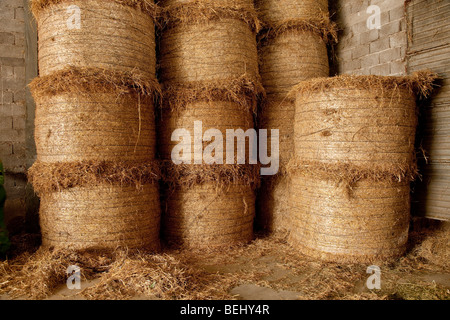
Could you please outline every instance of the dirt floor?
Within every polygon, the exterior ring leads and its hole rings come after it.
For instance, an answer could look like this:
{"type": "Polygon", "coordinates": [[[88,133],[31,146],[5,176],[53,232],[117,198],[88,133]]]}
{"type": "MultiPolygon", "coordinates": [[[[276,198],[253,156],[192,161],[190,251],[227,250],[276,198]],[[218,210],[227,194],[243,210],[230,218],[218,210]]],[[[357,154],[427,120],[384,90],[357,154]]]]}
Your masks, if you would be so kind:
{"type": "Polygon", "coordinates": [[[37,250],[39,235],[23,235],[13,239],[16,244],[15,251],[24,253],[0,263],[0,299],[230,299],[253,300],[336,299],[397,299],[406,300],[415,299],[450,300],[450,229],[432,226],[411,231],[408,251],[405,257],[391,263],[378,263],[381,270],[381,290],[369,290],[365,284],[369,276],[366,265],[342,265],[315,261],[298,253],[286,243],[283,237],[259,237],[249,245],[230,248],[226,250],[201,252],[166,250],[164,254],[155,255],[118,249],[112,252],[84,251],[53,251],[37,250]],[[66,268],[73,263],[82,269],[82,290],[69,290],[66,285],[66,268]]]}

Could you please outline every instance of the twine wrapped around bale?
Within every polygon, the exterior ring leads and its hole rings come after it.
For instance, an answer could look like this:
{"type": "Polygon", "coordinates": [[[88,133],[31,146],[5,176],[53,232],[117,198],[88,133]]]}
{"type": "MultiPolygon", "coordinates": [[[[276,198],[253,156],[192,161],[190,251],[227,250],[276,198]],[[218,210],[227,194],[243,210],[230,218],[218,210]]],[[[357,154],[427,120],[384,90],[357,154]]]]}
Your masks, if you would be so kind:
{"type": "MultiPolygon", "coordinates": [[[[78,72],[72,73],[63,70],[53,75],[35,79],[30,85],[36,104],[35,137],[38,160],[51,163],[64,161],[68,162],[96,160],[149,161],[154,159],[156,140],[153,100],[151,96],[141,93],[152,89],[139,89],[137,83],[134,89],[125,83],[111,82],[115,77],[107,78],[105,73],[103,78],[87,73],[78,72]],[[71,81],[76,74],[84,77],[71,81]],[[63,90],[65,86],[70,86],[70,90],[63,90]]],[[[133,84],[130,78],[129,84],[133,84]]]]}
{"type": "Polygon", "coordinates": [[[158,184],[144,184],[139,190],[132,186],[124,186],[104,184],[94,186],[82,187],[76,187],[55,192],[45,193],[41,195],[40,220],[43,246],[86,248],[98,247],[105,248],[115,248],[119,246],[131,248],[143,248],[151,250],[159,250],[160,210],[158,184]]]}
{"type": "Polygon", "coordinates": [[[429,72],[423,72],[405,77],[361,76],[344,75],[332,78],[319,78],[302,82],[291,91],[296,95],[296,105],[294,131],[295,151],[296,160],[301,166],[305,163],[310,167],[327,167],[331,173],[333,167],[338,166],[342,167],[346,166],[351,170],[378,176],[395,177],[400,180],[413,177],[416,172],[414,145],[417,122],[416,93],[426,94],[431,90],[435,75],[429,72]]]}
{"type": "Polygon", "coordinates": [[[154,27],[158,12],[157,8],[151,0],[78,0],[73,1],[63,0],[32,0],[32,9],[38,23],[39,53],[39,68],[41,76],[45,76],[70,66],[81,67],[92,67],[125,72],[133,72],[139,74],[146,79],[154,79],[156,67],[155,40],[154,27]],[[76,11],[67,10],[74,5],[80,8],[80,27],[69,25],[77,22],[75,18],[71,19],[71,15],[76,15],[76,11]]]}
{"type": "Polygon", "coordinates": [[[269,26],[279,25],[288,20],[297,20],[320,19],[328,18],[329,13],[328,10],[328,0],[255,0],[255,6],[257,9],[259,17],[264,25],[269,26]]]}
{"type": "Polygon", "coordinates": [[[260,82],[258,71],[258,62],[255,32],[260,26],[252,6],[245,7],[239,6],[221,6],[214,3],[207,3],[195,1],[184,4],[178,4],[166,7],[163,11],[163,28],[160,46],[160,79],[162,83],[181,83],[227,81],[232,81],[245,75],[251,82],[256,83],[260,82]]]}
{"type": "MultiPolygon", "coordinates": [[[[202,121],[202,130],[201,134],[202,141],[206,131],[210,129],[219,130],[222,134],[223,144],[223,163],[226,163],[226,154],[227,150],[226,143],[227,140],[226,135],[228,129],[241,129],[245,132],[249,129],[253,128],[253,119],[252,114],[249,110],[243,109],[237,102],[219,101],[212,101],[208,102],[201,101],[188,104],[184,109],[173,111],[165,109],[162,113],[158,126],[158,131],[159,135],[158,142],[158,146],[160,157],[165,160],[172,159],[172,149],[181,142],[179,141],[172,141],[172,134],[175,130],[180,128],[187,129],[191,135],[191,163],[194,163],[194,155],[196,151],[194,144],[194,121],[202,121]]],[[[202,155],[205,150],[212,142],[202,142],[202,155]]],[[[249,146],[246,140],[246,162],[248,163],[249,146]]],[[[215,156],[219,150],[215,149],[208,154],[215,156]]],[[[235,140],[235,156],[237,156],[237,143],[235,140]]]]}
{"type": "Polygon", "coordinates": [[[248,242],[253,238],[253,223],[255,212],[255,189],[259,184],[259,167],[247,165],[175,165],[168,160],[162,164],[162,179],[165,183],[162,200],[163,215],[162,230],[165,239],[171,244],[199,248],[207,248],[221,246],[226,246],[248,242]]]}
{"type": "Polygon", "coordinates": [[[345,263],[380,261],[401,256],[404,252],[408,237],[410,202],[410,193],[409,180],[404,182],[361,180],[352,185],[350,189],[348,184],[336,182],[332,179],[319,179],[313,175],[296,173],[291,180],[291,195],[290,199],[291,209],[290,225],[292,226],[289,241],[304,254],[324,260],[345,263]]]}

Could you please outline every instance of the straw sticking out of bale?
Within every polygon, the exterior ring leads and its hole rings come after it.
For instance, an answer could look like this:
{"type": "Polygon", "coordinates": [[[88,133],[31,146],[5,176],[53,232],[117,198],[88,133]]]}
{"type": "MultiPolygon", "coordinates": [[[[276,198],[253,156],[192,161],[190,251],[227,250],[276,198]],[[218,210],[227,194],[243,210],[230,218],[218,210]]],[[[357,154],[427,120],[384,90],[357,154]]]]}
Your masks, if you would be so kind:
{"type": "Polygon", "coordinates": [[[259,186],[260,178],[260,167],[257,165],[231,165],[227,164],[221,165],[217,164],[209,165],[190,165],[186,164],[176,165],[171,161],[162,161],[161,166],[161,171],[162,181],[171,188],[176,188],[177,186],[190,187],[206,183],[213,183],[217,189],[223,189],[232,184],[238,184],[249,186],[253,189],[255,189],[259,186]]]}
{"type": "Polygon", "coordinates": [[[105,161],[93,162],[95,161],[79,162],[47,163],[36,161],[28,172],[28,178],[34,189],[39,195],[62,190],[78,187],[82,187],[95,186],[103,184],[107,184],[123,186],[132,186],[137,189],[141,189],[142,185],[154,183],[159,179],[160,175],[159,165],[157,162],[141,163],[109,162],[105,161]]]}
{"type": "Polygon", "coordinates": [[[260,28],[260,24],[252,0],[226,1],[196,0],[182,1],[174,0],[176,1],[164,1],[162,4],[162,22],[163,28],[170,28],[182,25],[207,24],[210,22],[226,19],[240,20],[246,24],[254,32],[258,32],[260,28]]]}
{"type": "MultiPolygon", "coordinates": [[[[226,163],[226,152],[228,151],[226,145],[226,138],[227,130],[236,128],[240,128],[245,132],[249,129],[253,128],[253,120],[252,115],[249,111],[241,108],[240,105],[234,102],[221,101],[209,102],[200,101],[195,103],[190,103],[185,109],[176,111],[164,110],[159,121],[159,137],[158,141],[160,157],[165,160],[170,160],[172,157],[172,150],[181,141],[172,141],[172,135],[175,130],[180,128],[187,129],[193,135],[195,131],[193,122],[202,121],[202,140],[206,131],[212,129],[221,131],[222,137],[222,155],[223,163],[226,163]]],[[[195,142],[193,137],[191,137],[191,161],[193,164],[195,159],[194,155],[196,151],[194,144],[195,142]]],[[[202,155],[206,148],[210,148],[213,142],[202,142],[202,155]]],[[[246,140],[246,161],[248,163],[249,146],[246,140]]],[[[214,151],[209,153],[209,155],[218,156],[219,149],[214,148],[214,151]]],[[[237,141],[235,144],[235,157],[237,154],[237,141]]]]}
{"type": "Polygon", "coordinates": [[[127,93],[117,96],[116,92],[98,93],[94,91],[83,95],[71,93],[46,96],[37,93],[36,102],[35,137],[38,160],[44,162],[67,162],[97,160],[146,161],[154,160],[156,144],[153,101],[150,97],[141,95],[137,93],[131,94],[127,93]]]}
{"type": "Polygon", "coordinates": [[[393,184],[389,182],[364,180],[359,181],[349,190],[347,185],[338,183],[331,179],[327,180],[322,180],[310,175],[293,176],[291,183],[291,195],[292,215],[290,223],[294,231],[290,233],[290,242],[304,254],[325,260],[350,263],[357,262],[362,263],[396,258],[404,253],[408,236],[410,199],[410,193],[409,182],[393,184]]]}
{"type": "MultiPolygon", "coordinates": [[[[134,8],[139,8],[143,11],[148,13],[153,17],[157,17],[159,13],[159,8],[155,5],[153,0],[106,0],[111,2],[113,1],[124,6],[128,6],[134,8]]],[[[35,17],[37,18],[40,12],[49,6],[58,4],[66,2],[68,0],[31,0],[31,9],[35,17]]],[[[76,1],[72,1],[71,4],[72,4],[76,1]]]]}
{"type": "Polygon", "coordinates": [[[294,0],[256,0],[255,5],[258,9],[259,16],[264,25],[279,25],[288,20],[305,20],[313,18],[317,18],[328,17],[328,0],[300,0],[302,1],[294,0]]]}
{"type": "Polygon", "coordinates": [[[67,190],[43,194],[41,198],[40,218],[43,246],[83,248],[115,248],[119,246],[133,248],[143,248],[155,250],[159,250],[159,229],[160,217],[158,188],[156,184],[146,184],[139,190],[131,186],[114,186],[106,184],[97,186],[77,187],[67,190]]]}
{"type": "Polygon", "coordinates": [[[253,238],[253,221],[255,213],[255,194],[250,186],[237,184],[230,185],[223,189],[218,190],[213,182],[203,184],[197,184],[190,187],[179,187],[170,192],[166,192],[163,202],[164,211],[162,229],[166,240],[171,243],[188,247],[203,248],[209,248],[219,246],[226,246],[248,242],[253,238]]]}
{"type": "Polygon", "coordinates": [[[80,0],[76,1],[37,1],[34,5],[37,11],[39,46],[39,69],[42,77],[70,66],[81,67],[95,67],[110,70],[125,72],[133,72],[139,74],[145,79],[155,79],[156,69],[155,36],[154,31],[154,22],[148,11],[143,11],[137,7],[151,8],[151,3],[147,1],[119,1],[80,0]],[[71,26],[67,10],[70,5],[78,5],[82,19],[79,26],[71,26]]]}
{"type": "Polygon", "coordinates": [[[67,67],[65,69],[55,72],[50,75],[37,77],[29,85],[30,89],[35,99],[45,96],[51,96],[59,94],[73,94],[88,95],[94,93],[108,93],[113,92],[117,95],[129,93],[140,93],[144,95],[150,95],[161,94],[161,89],[155,78],[149,79],[145,79],[140,75],[133,72],[120,72],[98,68],[90,68],[67,67]]]}
{"type": "Polygon", "coordinates": [[[197,81],[189,83],[185,83],[173,82],[169,84],[164,83],[164,102],[163,107],[167,107],[174,111],[185,109],[188,104],[203,101],[209,102],[214,101],[228,101],[238,103],[243,109],[256,111],[257,98],[265,95],[265,91],[260,82],[259,77],[256,81],[249,75],[245,74],[236,78],[219,81],[197,81]]]}

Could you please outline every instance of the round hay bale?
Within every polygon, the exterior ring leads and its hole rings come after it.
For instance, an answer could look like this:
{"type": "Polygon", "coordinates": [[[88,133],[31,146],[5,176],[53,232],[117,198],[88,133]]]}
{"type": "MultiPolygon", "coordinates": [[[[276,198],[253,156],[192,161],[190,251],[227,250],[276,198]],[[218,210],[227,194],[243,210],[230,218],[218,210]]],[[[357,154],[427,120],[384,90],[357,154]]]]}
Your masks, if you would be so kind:
{"type": "Polygon", "coordinates": [[[259,17],[264,25],[272,26],[281,24],[290,20],[298,20],[321,19],[328,16],[328,0],[255,0],[255,6],[259,14],[259,17]]]}
{"type": "Polygon", "coordinates": [[[346,165],[361,171],[370,171],[378,174],[385,173],[400,178],[413,176],[416,170],[414,146],[417,121],[416,99],[415,93],[419,80],[413,77],[351,76],[345,75],[333,78],[320,78],[301,82],[293,91],[296,95],[296,105],[294,129],[295,153],[298,160],[307,163],[315,163],[319,165],[346,165]]]}
{"type": "Polygon", "coordinates": [[[292,175],[291,184],[291,217],[290,221],[291,229],[289,241],[305,255],[324,260],[342,263],[363,263],[395,258],[401,256],[404,252],[408,237],[410,209],[410,189],[408,180],[403,182],[362,180],[349,187],[330,180],[319,179],[311,175],[300,175],[292,175]]]}
{"type": "Polygon", "coordinates": [[[210,6],[199,6],[195,4],[181,5],[168,8],[166,26],[162,33],[160,44],[160,79],[163,84],[172,83],[185,84],[195,82],[208,82],[231,81],[245,75],[255,83],[260,82],[258,71],[258,60],[256,40],[257,17],[253,12],[240,8],[233,8],[210,6]]]}
{"type": "MultiPolygon", "coordinates": [[[[202,138],[207,130],[214,129],[218,130],[222,133],[223,145],[223,163],[226,163],[226,136],[228,128],[234,130],[241,129],[245,132],[249,129],[253,128],[253,120],[252,113],[247,109],[235,102],[229,101],[199,101],[187,104],[185,108],[177,110],[163,109],[161,114],[161,118],[158,122],[158,146],[160,158],[164,160],[171,160],[173,148],[181,142],[179,141],[172,141],[172,134],[177,129],[185,129],[189,131],[191,135],[191,163],[194,163],[194,154],[196,150],[194,147],[194,121],[202,121],[202,138]]],[[[212,142],[202,142],[202,155],[205,150],[212,142]]],[[[247,140],[246,145],[246,163],[248,163],[249,146],[247,140]]],[[[237,155],[237,141],[235,141],[235,159],[237,155]]],[[[212,153],[216,156],[217,148],[212,153]]],[[[207,154],[211,155],[211,151],[207,154]]]]}
{"type": "Polygon", "coordinates": [[[34,0],[33,9],[38,25],[38,58],[40,75],[45,76],[69,66],[82,67],[95,67],[110,70],[128,72],[132,71],[139,74],[148,79],[155,79],[156,61],[154,22],[156,9],[152,2],[144,0],[133,1],[103,0],[77,0],[73,1],[63,0],[34,0]],[[80,9],[80,29],[76,24],[76,18],[77,12],[68,8],[75,5],[80,9]]]}
{"type": "Polygon", "coordinates": [[[155,134],[153,93],[159,90],[157,83],[144,81],[125,74],[110,73],[97,69],[83,69],[69,68],[55,73],[50,76],[38,77],[29,85],[36,103],[35,136],[38,160],[51,163],[95,160],[96,161],[149,161],[154,159],[156,141],[155,134]]]}
{"type": "Polygon", "coordinates": [[[290,225],[290,219],[289,195],[290,191],[289,186],[289,176],[282,174],[278,175],[278,176],[262,179],[260,188],[258,192],[257,203],[257,213],[255,223],[259,229],[272,233],[278,233],[283,234],[289,231],[290,225]]]}
{"type": "Polygon", "coordinates": [[[259,49],[260,61],[260,74],[262,79],[262,83],[268,95],[274,94],[282,96],[287,95],[292,88],[301,81],[312,78],[329,76],[329,68],[327,48],[322,36],[317,32],[292,29],[279,34],[268,41],[263,42],[259,49]]]}
{"type": "Polygon", "coordinates": [[[68,93],[36,98],[35,138],[38,160],[50,163],[97,160],[146,161],[153,160],[155,156],[156,135],[155,130],[153,101],[150,97],[141,95],[137,93],[118,95],[114,92],[106,93],[93,93],[87,95],[68,93]]]}
{"type": "Polygon", "coordinates": [[[160,213],[159,194],[157,184],[147,184],[138,189],[134,186],[122,186],[106,184],[94,186],[77,187],[56,192],[41,194],[40,221],[43,246],[86,248],[114,248],[119,247],[139,248],[153,250],[159,249],[159,235],[160,213]]]}
{"type": "Polygon", "coordinates": [[[253,237],[253,223],[255,212],[255,193],[251,186],[244,184],[232,184],[219,189],[215,182],[196,184],[189,186],[179,186],[171,191],[167,190],[163,198],[163,215],[162,230],[164,239],[169,243],[194,248],[208,248],[234,245],[249,242],[253,237]]]}

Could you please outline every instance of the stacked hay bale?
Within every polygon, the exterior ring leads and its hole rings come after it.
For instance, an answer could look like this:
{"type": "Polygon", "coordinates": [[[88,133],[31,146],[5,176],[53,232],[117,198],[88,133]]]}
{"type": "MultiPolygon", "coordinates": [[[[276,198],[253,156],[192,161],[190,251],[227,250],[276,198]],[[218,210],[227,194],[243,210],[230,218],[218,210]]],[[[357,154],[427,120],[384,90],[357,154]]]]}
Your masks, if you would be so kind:
{"type": "Polygon", "coordinates": [[[96,0],[78,1],[32,0],[32,8],[38,24],[40,76],[29,85],[36,103],[35,134],[37,160],[29,171],[29,178],[35,190],[41,196],[40,220],[43,246],[87,248],[113,248],[119,246],[154,250],[159,247],[160,206],[158,184],[158,167],[155,161],[155,145],[154,94],[160,90],[155,76],[156,60],[154,25],[156,6],[148,1],[96,0]]]}
{"type": "Polygon", "coordinates": [[[295,125],[295,157],[288,165],[292,175],[291,186],[292,228],[289,241],[303,253],[321,259],[339,262],[366,262],[394,258],[403,254],[408,237],[410,206],[410,182],[417,174],[414,145],[417,122],[416,93],[420,92],[425,94],[429,91],[434,75],[425,72],[406,77],[356,76],[343,75],[338,77],[317,79],[301,82],[294,90],[296,97],[295,125]]]}
{"type": "Polygon", "coordinates": [[[214,247],[246,242],[252,239],[255,210],[255,195],[254,190],[258,183],[259,173],[254,165],[249,164],[248,157],[245,164],[226,162],[226,130],[249,129],[254,128],[253,113],[256,108],[257,95],[263,91],[259,78],[256,39],[259,23],[251,0],[209,1],[171,0],[160,2],[163,14],[162,32],[160,42],[160,79],[163,89],[163,100],[158,127],[159,152],[163,165],[163,177],[165,188],[162,199],[163,216],[162,231],[167,243],[195,248],[214,247]],[[173,162],[172,155],[174,148],[181,141],[172,141],[172,133],[177,129],[187,129],[192,136],[196,133],[201,136],[197,140],[193,137],[187,145],[192,146],[191,151],[184,151],[182,164],[173,162]],[[223,136],[223,141],[203,142],[208,129],[217,129],[223,136]],[[209,161],[202,156],[208,149],[217,161],[209,161]],[[202,121],[202,129],[194,129],[194,121],[202,121]],[[223,149],[212,147],[213,143],[223,145],[223,149]]]}
{"type": "Polygon", "coordinates": [[[263,178],[258,203],[258,212],[257,223],[260,228],[270,232],[287,231],[289,224],[288,192],[289,178],[285,171],[286,165],[293,154],[294,113],[295,109],[293,99],[286,97],[289,91],[302,80],[318,77],[328,77],[329,71],[327,48],[327,40],[336,39],[336,28],[329,20],[328,4],[326,0],[317,1],[313,0],[298,1],[290,0],[257,0],[255,4],[264,28],[260,33],[259,38],[260,71],[263,85],[267,93],[267,99],[260,105],[259,127],[263,129],[280,129],[280,171],[276,176],[263,178]]]}

